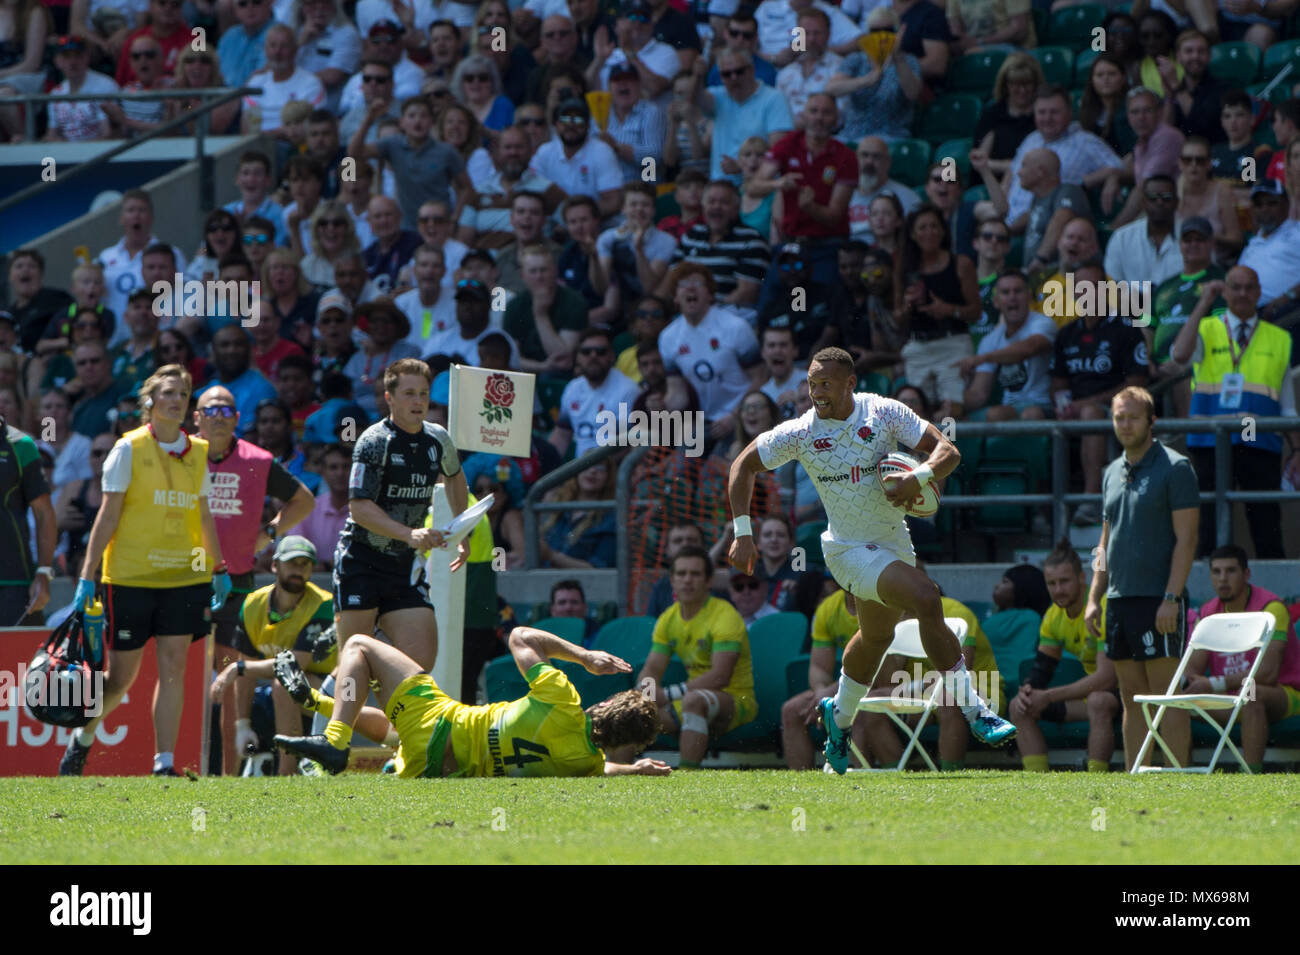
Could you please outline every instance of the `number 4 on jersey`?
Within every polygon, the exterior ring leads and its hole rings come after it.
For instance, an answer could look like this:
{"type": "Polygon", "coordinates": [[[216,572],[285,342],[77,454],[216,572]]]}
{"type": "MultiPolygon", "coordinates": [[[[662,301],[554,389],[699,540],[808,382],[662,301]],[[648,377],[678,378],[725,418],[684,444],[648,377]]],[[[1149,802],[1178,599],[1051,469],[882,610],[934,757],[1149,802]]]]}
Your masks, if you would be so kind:
{"type": "Polygon", "coordinates": [[[541,761],[543,757],[549,756],[549,750],[544,746],[519,737],[511,737],[511,746],[515,754],[502,759],[504,764],[520,768],[529,763],[541,761]],[[525,751],[539,754],[541,755],[527,755],[525,751]]]}

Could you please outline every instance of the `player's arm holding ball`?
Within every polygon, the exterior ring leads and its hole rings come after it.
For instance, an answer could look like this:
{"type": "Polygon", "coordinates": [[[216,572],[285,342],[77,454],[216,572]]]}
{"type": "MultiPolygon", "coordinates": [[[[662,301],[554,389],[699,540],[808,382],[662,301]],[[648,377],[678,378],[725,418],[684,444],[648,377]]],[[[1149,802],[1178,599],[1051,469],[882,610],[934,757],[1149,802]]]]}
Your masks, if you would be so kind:
{"type": "Polygon", "coordinates": [[[961,455],[957,448],[932,424],[927,423],[926,432],[914,448],[919,455],[926,455],[920,466],[904,476],[886,477],[882,482],[886,497],[893,506],[904,506],[915,500],[923,486],[945,478],[954,471],[960,462],[961,455]]]}

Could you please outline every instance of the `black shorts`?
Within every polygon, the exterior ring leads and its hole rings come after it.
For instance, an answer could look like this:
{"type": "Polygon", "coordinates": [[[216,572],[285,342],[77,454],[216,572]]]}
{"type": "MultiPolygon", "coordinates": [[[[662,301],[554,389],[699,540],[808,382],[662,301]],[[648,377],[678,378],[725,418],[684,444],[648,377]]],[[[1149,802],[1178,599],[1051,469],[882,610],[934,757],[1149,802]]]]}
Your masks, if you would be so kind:
{"type": "Polygon", "coordinates": [[[1163,601],[1162,597],[1109,598],[1106,611],[1106,654],[1112,661],[1125,660],[1143,661],[1164,658],[1181,658],[1186,638],[1186,600],[1180,597],[1177,628],[1170,634],[1160,634],[1155,627],[1156,614],[1163,601]]]}
{"type": "Polygon", "coordinates": [[[174,588],[151,588],[105,584],[103,588],[106,619],[105,641],[109,650],[130,651],[143,649],[148,640],[154,636],[188,635],[195,639],[207,636],[211,625],[210,603],[213,591],[210,582],[174,588]]]}
{"type": "Polygon", "coordinates": [[[254,576],[251,572],[247,574],[232,575],[232,591],[221,608],[211,613],[212,627],[216,645],[233,649],[235,645],[235,631],[245,597],[255,588],[254,576]]]}
{"type": "Polygon", "coordinates": [[[375,610],[380,618],[389,612],[422,607],[432,608],[427,599],[428,588],[423,579],[413,586],[409,581],[409,570],[396,573],[386,572],[356,560],[345,553],[339,553],[332,576],[335,613],[359,610],[375,610]]]}

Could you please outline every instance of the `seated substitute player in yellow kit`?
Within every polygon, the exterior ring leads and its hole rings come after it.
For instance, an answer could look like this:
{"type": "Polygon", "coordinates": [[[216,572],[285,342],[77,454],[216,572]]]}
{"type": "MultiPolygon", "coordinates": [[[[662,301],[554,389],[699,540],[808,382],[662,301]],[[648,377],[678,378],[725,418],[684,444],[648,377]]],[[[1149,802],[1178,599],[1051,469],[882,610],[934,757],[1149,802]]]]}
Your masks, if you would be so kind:
{"type": "Polygon", "coordinates": [[[746,626],[738,611],[728,602],[709,594],[714,567],[706,549],[689,545],[678,552],[670,564],[671,583],[677,599],[656,621],[650,654],[636,682],[640,687],[647,678],[653,681],[665,733],[680,734],[680,767],[697,768],[706,753],[710,735],[719,736],[757,717],[758,708],[753,685],[752,660],[746,626]],[[687,668],[688,680],[665,687],[661,682],[674,652],[687,668]]]}
{"type": "MultiPolygon", "coordinates": [[[[531,687],[527,697],[475,707],[451,700],[414,660],[395,648],[365,634],[350,637],[341,653],[336,687],[371,687],[400,740],[396,758],[396,774],[405,777],[667,775],[672,771],[667,764],[647,758],[628,765],[607,761],[601,747],[639,751],[651,744],[661,727],[654,702],[635,690],[622,691],[584,711],[578,693],[562,672],[545,662],[552,658],[579,663],[593,674],[631,673],[631,665],[611,654],[586,649],[536,628],[516,627],[509,637],[509,651],[531,687]]],[[[279,748],[314,760],[335,775],[347,767],[353,725],[363,710],[364,694],[353,692],[333,700],[303,687],[291,692],[300,703],[309,698],[331,718],[323,735],[301,737],[275,736],[279,748]]],[[[292,677],[277,668],[277,678],[292,677]]]]}

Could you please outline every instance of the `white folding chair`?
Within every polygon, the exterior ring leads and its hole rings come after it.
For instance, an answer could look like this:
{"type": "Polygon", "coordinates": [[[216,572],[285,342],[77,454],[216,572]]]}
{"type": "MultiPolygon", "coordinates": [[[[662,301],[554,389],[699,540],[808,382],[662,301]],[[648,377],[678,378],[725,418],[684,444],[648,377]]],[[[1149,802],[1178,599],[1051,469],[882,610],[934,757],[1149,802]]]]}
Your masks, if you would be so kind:
{"type": "MultiPolygon", "coordinates": [[[[896,766],[871,768],[856,743],[850,741],[850,746],[861,767],[850,772],[899,772],[904,770],[914,749],[918,750],[925,763],[932,772],[938,770],[925,748],[920,745],[919,737],[931,715],[942,703],[943,682],[937,679],[933,688],[924,698],[902,695],[900,691],[906,692],[907,684],[897,685],[890,696],[862,697],[857,711],[869,713],[882,713],[888,716],[907,738],[907,744],[896,766]],[[899,716],[921,714],[914,728],[899,716]]],[[[922,659],[928,656],[922,644],[918,620],[913,618],[901,621],[896,625],[894,639],[881,661],[881,668],[889,655],[903,656],[912,659],[922,659]]],[[[944,620],[960,642],[966,636],[967,624],[963,619],[952,617],[944,620]]],[[[872,680],[873,685],[880,672],[879,667],[872,680]]]]}
{"type": "Polygon", "coordinates": [[[1266,612],[1220,613],[1203,618],[1197,623],[1185,652],[1165,694],[1136,695],[1133,701],[1141,706],[1148,731],[1131,773],[1155,772],[1212,773],[1225,744],[1246,772],[1251,772],[1242,755],[1230,738],[1230,733],[1243,705],[1252,698],[1255,674],[1264,656],[1263,651],[1276,625],[1274,616],[1266,612]],[[1191,656],[1197,649],[1232,654],[1257,650],[1252,666],[1236,694],[1177,694],[1191,656]],[[1181,766],[1158,731],[1164,712],[1170,707],[1189,711],[1202,717],[1221,735],[1208,767],[1181,766]],[[1153,740],[1158,743],[1171,765],[1160,767],[1142,765],[1153,740]],[[1209,714],[1208,710],[1233,711],[1222,728],[1209,714]],[[1158,707],[1153,720],[1150,710],[1151,706],[1158,707]]]}

